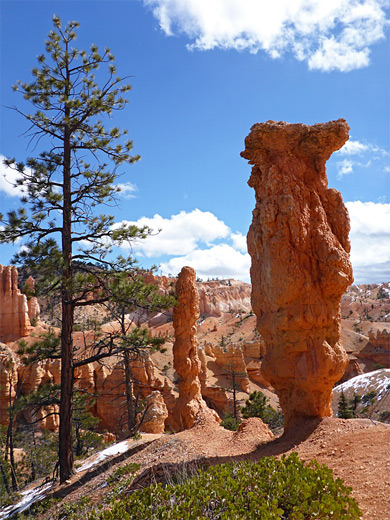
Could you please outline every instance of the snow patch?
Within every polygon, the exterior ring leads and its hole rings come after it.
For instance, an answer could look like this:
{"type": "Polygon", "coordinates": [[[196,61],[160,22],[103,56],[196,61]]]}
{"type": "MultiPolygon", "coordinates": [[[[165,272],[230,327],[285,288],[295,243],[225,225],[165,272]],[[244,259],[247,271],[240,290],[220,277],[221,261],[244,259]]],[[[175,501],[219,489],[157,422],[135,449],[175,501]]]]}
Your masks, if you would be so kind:
{"type": "Polygon", "coordinates": [[[334,389],[341,393],[351,388],[357,393],[366,393],[374,387],[377,392],[378,399],[381,395],[381,394],[385,392],[390,384],[390,369],[381,369],[376,371],[360,375],[353,378],[339,385],[334,389]]]}
{"type": "MultiPolygon", "coordinates": [[[[17,513],[23,512],[36,502],[46,496],[48,490],[53,486],[53,481],[35,488],[26,490],[20,493],[23,497],[20,501],[13,505],[6,507],[0,511],[0,520],[4,520],[17,513]]],[[[129,448],[130,440],[125,440],[112,445],[98,453],[90,457],[79,467],[74,471],[79,472],[87,470],[111,456],[120,454],[126,452],[129,448]]]]}
{"type": "Polygon", "coordinates": [[[92,467],[101,462],[107,458],[111,456],[123,453],[129,449],[129,440],[125,440],[118,443],[114,444],[103,450],[97,454],[90,457],[79,467],[76,470],[76,472],[81,472],[92,467]]]}
{"type": "Polygon", "coordinates": [[[41,499],[46,495],[46,491],[54,485],[51,481],[45,485],[23,491],[19,494],[23,495],[23,497],[19,502],[14,505],[9,506],[0,511],[0,519],[2,520],[8,518],[12,515],[23,512],[27,509],[37,501],[41,499]]]}

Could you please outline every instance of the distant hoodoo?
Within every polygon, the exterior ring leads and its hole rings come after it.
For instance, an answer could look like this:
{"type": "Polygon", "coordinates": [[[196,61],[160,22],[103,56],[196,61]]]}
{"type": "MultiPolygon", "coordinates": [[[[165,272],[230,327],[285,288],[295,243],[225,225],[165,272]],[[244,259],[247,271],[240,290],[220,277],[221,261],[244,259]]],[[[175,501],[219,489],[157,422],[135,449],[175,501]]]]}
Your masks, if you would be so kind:
{"type": "Polygon", "coordinates": [[[294,424],[296,418],[332,416],[331,399],[333,385],[341,378],[348,361],[347,355],[340,343],[340,297],[353,280],[352,269],[349,259],[350,245],[348,236],[350,229],[349,217],[339,192],[328,188],[325,164],[333,152],[341,148],[348,139],[349,126],[344,119],[330,122],[311,126],[270,121],[254,125],[245,141],[245,150],[240,154],[253,165],[248,185],[255,189],[256,203],[247,239],[249,253],[251,257],[252,306],[257,318],[257,326],[266,343],[266,353],[262,366],[262,373],[277,391],[288,429],[294,424]]]}
{"type": "Polygon", "coordinates": [[[176,284],[176,293],[178,301],[173,313],[173,324],[175,332],[175,342],[173,346],[173,364],[179,379],[178,387],[179,395],[173,413],[176,431],[191,428],[200,414],[219,422],[217,414],[208,408],[202,397],[199,377],[201,366],[197,351],[197,321],[199,317],[199,296],[196,284],[196,273],[194,269],[186,266],[181,269],[176,284]]]}
{"type": "MultiPolygon", "coordinates": [[[[0,341],[11,341],[19,338],[28,336],[32,330],[30,319],[37,319],[39,316],[39,307],[36,298],[32,297],[28,301],[26,295],[22,294],[18,287],[18,272],[16,266],[6,266],[0,265],[0,341]]],[[[31,276],[27,285],[32,291],[34,282],[31,276]]]]}

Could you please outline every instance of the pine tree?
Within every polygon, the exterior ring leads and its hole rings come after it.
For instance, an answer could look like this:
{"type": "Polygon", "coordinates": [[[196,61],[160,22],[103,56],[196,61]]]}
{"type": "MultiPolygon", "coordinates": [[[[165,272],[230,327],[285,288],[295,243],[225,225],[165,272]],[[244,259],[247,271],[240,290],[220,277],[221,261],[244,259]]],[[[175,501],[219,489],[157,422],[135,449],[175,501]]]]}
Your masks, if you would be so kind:
{"type": "Polygon", "coordinates": [[[338,406],[337,416],[340,418],[346,419],[350,419],[354,417],[354,413],[351,407],[349,402],[344,393],[342,390],[339,401],[338,406]]]}
{"type": "MultiPolygon", "coordinates": [[[[122,359],[126,402],[125,412],[127,431],[130,436],[135,434],[140,426],[137,416],[141,411],[142,405],[139,401],[139,395],[134,394],[134,383],[138,383],[134,379],[131,368],[132,362],[137,361],[141,362],[147,351],[159,350],[165,339],[158,337],[153,337],[146,328],[139,326],[139,320],[147,314],[155,311],[172,307],[176,301],[174,297],[160,294],[155,284],[145,284],[143,275],[136,273],[129,279],[120,272],[113,275],[108,287],[109,299],[104,304],[108,312],[111,321],[117,324],[117,330],[112,333],[116,335],[117,352],[122,359]]],[[[107,341],[107,331],[104,335],[107,341]]]]}
{"type": "Polygon", "coordinates": [[[113,227],[114,219],[111,215],[97,214],[102,204],[111,205],[115,203],[119,188],[116,183],[119,165],[136,162],[140,156],[131,155],[132,143],[127,137],[127,131],[114,127],[107,130],[103,123],[103,117],[112,115],[114,111],[123,109],[128,101],[124,96],[130,89],[117,74],[113,56],[107,47],[101,54],[96,45],[91,45],[89,52],[73,48],[78,22],[69,22],[64,28],[58,16],[53,16],[54,27],[46,41],[46,52],[38,57],[38,67],[32,69],[33,79],[31,83],[19,81],[14,87],[37,110],[31,115],[14,108],[31,124],[27,133],[38,148],[45,142],[46,149],[36,157],[28,158],[25,164],[9,158],[5,164],[18,172],[19,178],[16,184],[24,189],[21,208],[10,212],[7,217],[0,216],[0,242],[13,242],[22,239],[24,246],[12,261],[28,267],[33,275],[39,273],[41,295],[59,292],[62,311],[60,343],[61,369],[61,391],[59,445],[60,480],[64,483],[73,473],[72,430],[72,398],[75,364],[72,337],[75,308],[106,301],[105,284],[112,274],[120,269],[130,273],[134,266],[131,258],[117,262],[109,260],[113,247],[128,241],[146,237],[150,230],[129,225],[113,227]],[[99,86],[94,73],[102,66],[106,67],[106,77],[99,86]]]}

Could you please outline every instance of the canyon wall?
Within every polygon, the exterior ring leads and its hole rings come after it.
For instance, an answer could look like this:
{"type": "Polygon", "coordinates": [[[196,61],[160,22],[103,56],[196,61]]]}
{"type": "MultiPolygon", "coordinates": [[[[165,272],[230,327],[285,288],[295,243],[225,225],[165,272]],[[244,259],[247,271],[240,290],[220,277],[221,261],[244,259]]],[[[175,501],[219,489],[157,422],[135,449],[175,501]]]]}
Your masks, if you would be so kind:
{"type": "Polygon", "coordinates": [[[333,152],[341,148],[348,139],[348,124],[341,120],[311,126],[270,121],[254,125],[245,141],[245,150],[241,155],[253,165],[248,185],[255,189],[256,205],[247,239],[251,259],[252,307],[257,317],[257,326],[267,346],[262,368],[263,375],[277,391],[288,429],[296,418],[331,416],[331,397],[333,384],[340,379],[349,360],[340,342],[340,297],[353,280],[352,269],[349,259],[350,243],[348,237],[350,226],[348,214],[339,192],[328,188],[325,164],[333,152]]]}

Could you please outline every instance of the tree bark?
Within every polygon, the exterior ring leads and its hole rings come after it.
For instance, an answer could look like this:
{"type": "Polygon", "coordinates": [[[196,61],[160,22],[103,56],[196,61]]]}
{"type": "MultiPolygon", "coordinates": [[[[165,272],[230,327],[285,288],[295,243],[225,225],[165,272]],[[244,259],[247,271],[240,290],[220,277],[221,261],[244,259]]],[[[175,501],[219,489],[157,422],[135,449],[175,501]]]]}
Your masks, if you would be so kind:
{"type": "MultiPolygon", "coordinates": [[[[59,439],[59,452],[60,482],[63,483],[71,477],[74,471],[73,466],[72,419],[73,385],[73,343],[72,338],[74,315],[73,295],[72,248],[71,223],[72,218],[71,187],[71,157],[70,140],[71,134],[69,126],[65,124],[64,133],[64,153],[63,176],[63,218],[62,241],[63,268],[62,291],[61,295],[62,303],[61,357],[61,393],[59,439]]],[[[65,104],[65,121],[70,115],[69,108],[65,104]]],[[[69,94],[69,83],[66,83],[65,99],[69,94]]]]}
{"type": "Polygon", "coordinates": [[[0,456],[0,472],[2,476],[3,482],[6,489],[7,494],[10,495],[11,493],[11,491],[9,485],[8,479],[4,465],[0,456]]]}
{"type": "Polygon", "coordinates": [[[129,352],[125,349],[124,356],[125,384],[126,392],[127,418],[127,423],[129,434],[133,436],[136,423],[133,388],[133,383],[131,369],[129,364],[130,360],[129,352]]]}

